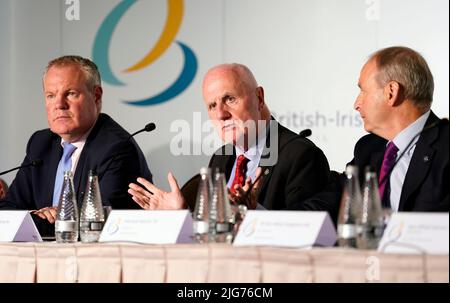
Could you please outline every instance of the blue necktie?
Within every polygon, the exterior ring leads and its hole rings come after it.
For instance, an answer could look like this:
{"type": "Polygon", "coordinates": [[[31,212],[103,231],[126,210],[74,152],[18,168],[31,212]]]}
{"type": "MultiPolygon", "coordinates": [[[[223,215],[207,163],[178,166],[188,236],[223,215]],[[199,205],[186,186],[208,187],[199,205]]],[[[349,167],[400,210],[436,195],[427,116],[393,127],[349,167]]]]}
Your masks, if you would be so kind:
{"type": "Polygon", "coordinates": [[[53,206],[57,206],[59,202],[59,198],[61,193],[62,183],[63,185],[64,173],[65,171],[69,171],[71,170],[72,162],[71,157],[76,148],[75,146],[67,142],[63,143],[64,148],[62,157],[59,163],[55,180],[55,183],[53,197],[53,206]]]}

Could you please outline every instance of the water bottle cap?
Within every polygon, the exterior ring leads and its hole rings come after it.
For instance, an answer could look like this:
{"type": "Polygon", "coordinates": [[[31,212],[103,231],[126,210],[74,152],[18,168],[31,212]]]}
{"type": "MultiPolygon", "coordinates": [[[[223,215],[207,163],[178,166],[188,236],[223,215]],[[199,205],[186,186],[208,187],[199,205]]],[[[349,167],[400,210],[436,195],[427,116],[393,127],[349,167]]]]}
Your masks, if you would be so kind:
{"type": "Polygon", "coordinates": [[[205,167],[202,167],[200,170],[200,174],[202,175],[210,173],[209,172],[209,168],[205,167]]]}
{"type": "Polygon", "coordinates": [[[68,176],[66,177],[72,177],[72,173],[69,169],[69,171],[64,171],[64,177],[68,176]]]}
{"type": "Polygon", "coordinates": [[[346,170],[346,174],[353,174],[358,173],[358,167],[355,165],[347,165],[346,170]]]}

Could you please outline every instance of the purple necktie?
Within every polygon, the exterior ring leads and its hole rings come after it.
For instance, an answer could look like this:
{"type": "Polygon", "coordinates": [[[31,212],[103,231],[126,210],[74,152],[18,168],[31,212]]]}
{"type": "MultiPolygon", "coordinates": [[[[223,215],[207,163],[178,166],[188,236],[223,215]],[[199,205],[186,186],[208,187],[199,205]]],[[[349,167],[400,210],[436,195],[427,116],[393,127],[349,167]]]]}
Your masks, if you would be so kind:
{"type": "Polygon", "coordinates": [[[394,166],[397,155],[398,149],[396,145],[391,141],[392,142],[389,142],[385,151],[385,152],[382,164],[379,179],[379,187],[380,197],[381,201],[389,201],[385,199],[384,195],[386,191],[386,185],[388,184],[389,180],[389,175],[394,166]]]}

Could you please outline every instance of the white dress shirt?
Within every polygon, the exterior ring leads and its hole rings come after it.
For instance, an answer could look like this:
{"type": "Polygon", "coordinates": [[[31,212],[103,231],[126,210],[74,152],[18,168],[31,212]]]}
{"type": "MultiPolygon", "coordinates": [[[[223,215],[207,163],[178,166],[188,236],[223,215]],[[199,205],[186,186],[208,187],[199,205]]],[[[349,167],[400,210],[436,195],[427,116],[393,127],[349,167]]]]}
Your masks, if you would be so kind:
{"type": "MultiPolygon", "coordinates": [[[[391,207],[394,212],[398,211],[402,189],[408,169],[411,160],[418,140],[419,140],[420,135],[415,138],[413,142],[393,169],[390,178],[390,201],[391,207]]],[[[417,120],[404,129],[392,140],[397,147],[398,151],[396,161],[403,152],[414,137],[417,134],[421,132],[430,114],[430,111],[428,111],[417,119],[417,120]]]]}
{"type": "MultiPolygon", "coordinates": [[[[230,188],[233,182],[235,176],[236,170],[237,159],[240,155],[244,155],[249,161],[247,163],[246,178],[250,177],[253,183],[256,178],[256,172],[260,162],[262,153],[266,142],[266,131],[262,131],[258,138],[257,144],[253,145],[246,151],[235,145],[236,155],[236,159],[233,166],[229,179],[227,183],[227,187],[230,188]]],[[[258,203],[256,207],[257,210],[266,210],[262,205],[258,203]]]]}
{"type": "MultiPolygon", "coordinates": [[[[71,170],[73,175],[75,175],[75,173],[80,156],[83,149],[85,145],[87,138],[95,125],[95,123],[94,124],[88,132],[83,135],[80,139],[74,142],[69,142],[76,147],[76,148],[72,154],[71,159],[72,163],[71,170]]],[[[60,143],[63,148],[63,144],[65,141],[61,137],[61,143],[60,143]]]]}
{"type": "MultiPolygon", "coordinates": [[[[250,177],[253,183],[256,177],[256,171],[259,165],[262,153],[265,145],[266,139],[266,134],[264,131],[263,134],[258,137],[258,142],[246,151],[235,145],[236,155],[236,160],[240,155],[244,155],[249,161],[247,162],[246,177],[250,177]]],[[[227,183],[227,187],[230,188],[233,182],[235,175],[236,171],[236,167],[237,161],[235,160],[231,174],[229,179],[227,183]]]]}

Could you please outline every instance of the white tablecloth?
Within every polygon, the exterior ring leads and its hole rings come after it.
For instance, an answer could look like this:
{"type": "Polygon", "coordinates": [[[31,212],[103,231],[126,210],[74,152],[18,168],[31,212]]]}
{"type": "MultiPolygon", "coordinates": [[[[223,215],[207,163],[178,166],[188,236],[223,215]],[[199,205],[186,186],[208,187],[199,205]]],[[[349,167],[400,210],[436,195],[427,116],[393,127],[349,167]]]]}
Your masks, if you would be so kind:
{"type": "Polygon", "coordinates": [[[61,244],[46,242],[42,243],[0,243],[0,282],[201,282],[381,282],[449,282],[449,255],[424,255],[387,254],[370,251],[335,248],[318,248],[306,250],[266,247],[235,247],[228,244],[144,245],[122,243],[106,244],[61,244]]]}

